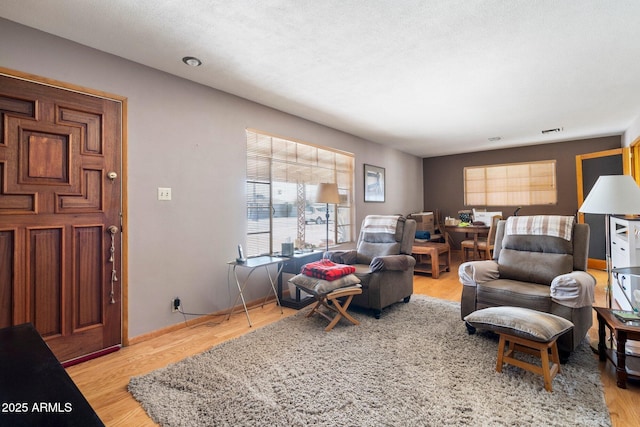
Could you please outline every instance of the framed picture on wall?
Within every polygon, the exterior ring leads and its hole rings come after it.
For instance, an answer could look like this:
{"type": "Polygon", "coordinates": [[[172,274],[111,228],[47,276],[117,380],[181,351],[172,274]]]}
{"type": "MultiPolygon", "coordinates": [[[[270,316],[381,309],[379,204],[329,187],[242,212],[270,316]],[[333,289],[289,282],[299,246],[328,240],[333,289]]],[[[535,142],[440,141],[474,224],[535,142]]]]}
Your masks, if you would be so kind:
{"type": "Polygon", "coordinates": [[[385,202],[385,169],[380,167],[364,164],[364,202],[385,202]]]}

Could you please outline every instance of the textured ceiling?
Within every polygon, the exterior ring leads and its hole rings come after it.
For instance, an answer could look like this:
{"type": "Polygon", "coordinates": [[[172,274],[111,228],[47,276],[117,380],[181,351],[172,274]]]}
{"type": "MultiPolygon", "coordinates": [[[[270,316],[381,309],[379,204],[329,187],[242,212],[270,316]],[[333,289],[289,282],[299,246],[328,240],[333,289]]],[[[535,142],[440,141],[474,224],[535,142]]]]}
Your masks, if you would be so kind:
{"type": "Polygon", "coordinates": [[[377,142],[423,157],[590,137],[622,134],[640,114],[640,0],[292,0],[55,0],[1,0],[0,16],[59,36],[377,142]],[[183,56],[196,56],[204,62],[200,68],[189,68],[180,61],[183,56]],[[564,128],[561,133],[541,134],[543,129],[564,128]],[[493,143],[487,139],[498,135],[502,140],[493,143]]]}

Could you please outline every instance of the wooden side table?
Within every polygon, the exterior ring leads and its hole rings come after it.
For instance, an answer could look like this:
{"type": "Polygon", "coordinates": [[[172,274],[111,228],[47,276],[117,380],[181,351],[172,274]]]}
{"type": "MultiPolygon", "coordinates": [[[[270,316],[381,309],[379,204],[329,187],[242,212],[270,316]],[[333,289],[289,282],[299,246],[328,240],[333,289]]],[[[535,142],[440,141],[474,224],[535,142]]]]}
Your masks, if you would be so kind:
{"type": "Polygon", "coordinates": [[[599,338],[598,347],[599,359],[602,361],[610,360],[616,369],[617,386],[620,388],[626,388],[626,383],[628,378],[640,380],[640,357],[626,354],[626,344],[627,340],[640,340],[640,323],[634,322],[622,322],[612,313],[611,309],[600,307],[593,307],[597,314],[598,324],[598,334],[599,338]],[[608,349],[606,343],[606,332],[605,328],[609,329],[616,342],[616,349],[608,349]]]}
{"type": "Polygon", "coordinates": [[[431,273],[432,278],[437,279],[440,272],[450,271],[451,260],[450,247],[448,243],[426,242],[424,243],[414,243],[412,250],[412,254],[416,259],[417,262],[414,268],[414,272],[422,272],[431,273]],[[423,256],[429,256],[431,262],[430,264],[423,262],[423,256]]]}

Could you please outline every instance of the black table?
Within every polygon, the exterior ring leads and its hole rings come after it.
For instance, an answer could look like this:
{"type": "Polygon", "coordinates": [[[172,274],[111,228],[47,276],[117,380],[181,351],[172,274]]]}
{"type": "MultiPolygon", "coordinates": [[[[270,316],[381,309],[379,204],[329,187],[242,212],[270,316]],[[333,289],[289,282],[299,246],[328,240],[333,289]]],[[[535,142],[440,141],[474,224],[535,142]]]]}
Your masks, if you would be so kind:
{"type": "MultiPolygon", "coordinates": [[[[308,263],[322,259],[324,252],[322,251],[313,251],[311,252],[297,252],[292,256],[289,257],[283,264],[282,273],[296,275],[300,273],[303,266],[308,263]]],[[[302,297],[299,288],[296,287],[294,295],[290,295],[286,298],[283,294],[283,289],[284,285],[282,275],[280,275],[278,279],[278,296],[282,306],[296,309],[300,309],[315,301],[315,297],[311,296],[302,297]]]]}
{"type": "Polygon", "coordinates": [[[98,416],[33,326],[31,323],[0,329],[0,426],[76,426],[81,427],[104,426],[98,416]]]}

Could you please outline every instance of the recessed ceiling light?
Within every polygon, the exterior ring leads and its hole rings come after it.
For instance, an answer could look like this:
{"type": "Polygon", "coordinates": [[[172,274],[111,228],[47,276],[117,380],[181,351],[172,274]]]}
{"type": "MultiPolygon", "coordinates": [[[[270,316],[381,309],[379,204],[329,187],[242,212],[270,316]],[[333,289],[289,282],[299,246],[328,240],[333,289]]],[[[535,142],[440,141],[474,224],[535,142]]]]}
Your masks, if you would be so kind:
{"type": "Polygon", "coordinates": [[[186,64],[193,67],[197,67],[201,65],[202,63],[202,61],[195,57],[186,56],[188,57],[182,57],[182,61],[186,64]]]}
{"type": "Polygon", "coordinates": [[[493,142],[500,141],[502,138],[499,136],[494,136],[496,137],[492,137],[488,138],[488,141],[493,142]]]}

